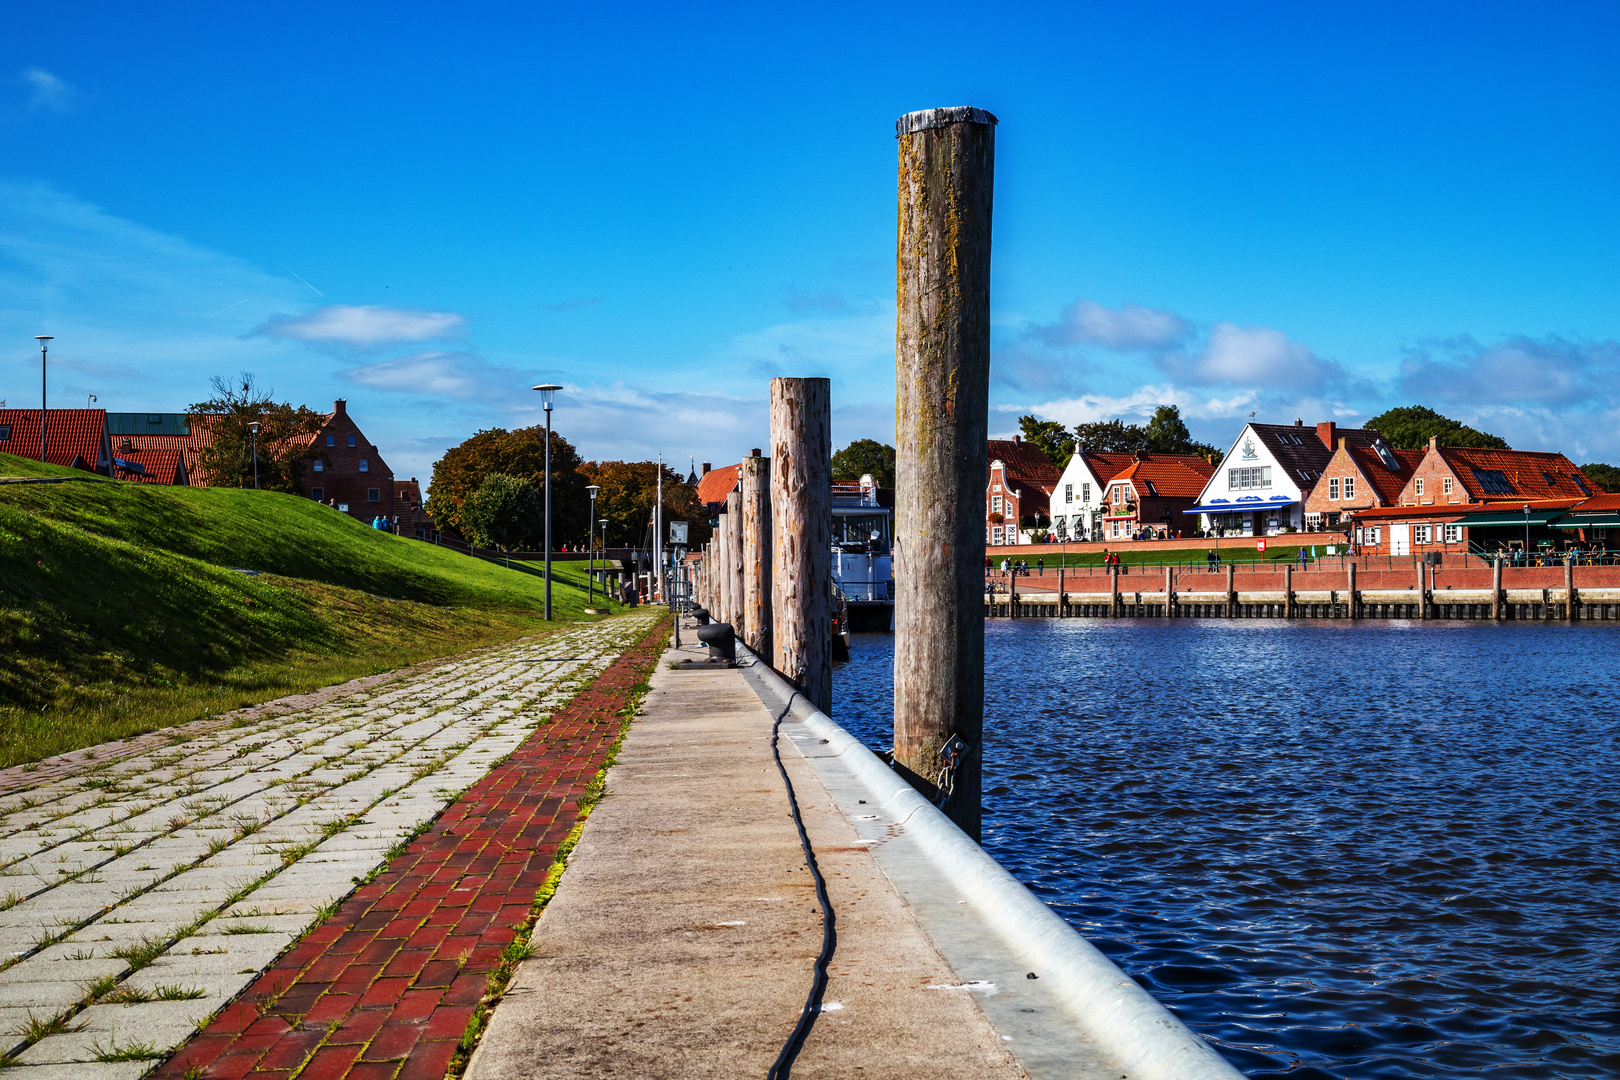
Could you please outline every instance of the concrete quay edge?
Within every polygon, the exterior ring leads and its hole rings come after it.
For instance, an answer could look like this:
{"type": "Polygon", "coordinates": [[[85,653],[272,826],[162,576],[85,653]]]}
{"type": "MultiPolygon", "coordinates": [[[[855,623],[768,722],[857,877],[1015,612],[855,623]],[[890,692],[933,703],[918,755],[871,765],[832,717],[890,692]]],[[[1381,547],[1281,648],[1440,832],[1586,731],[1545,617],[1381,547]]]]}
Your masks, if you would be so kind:
{"type": "Polygon", "coordinates": [[[798,720],[816,741],[796,740],[839,808],[867,840],[879,864],[957,974],[970,986],[981,972],[996,971],[999,991],[979,996],[980,1005],[1032,1078],[1130,1075],[1133,1080],[1235,1080],[1243,1075],[1058,916],[865,746],[804,698],[782,677],[739,644],[739,655],[750,661],[743,674],[769,708],[798,720]],[[869,796],[864,807],[856,796],[860,790],[869,796]],[[1062,1014],[1050,1016],[1046,1002],[1062,1014]]]}

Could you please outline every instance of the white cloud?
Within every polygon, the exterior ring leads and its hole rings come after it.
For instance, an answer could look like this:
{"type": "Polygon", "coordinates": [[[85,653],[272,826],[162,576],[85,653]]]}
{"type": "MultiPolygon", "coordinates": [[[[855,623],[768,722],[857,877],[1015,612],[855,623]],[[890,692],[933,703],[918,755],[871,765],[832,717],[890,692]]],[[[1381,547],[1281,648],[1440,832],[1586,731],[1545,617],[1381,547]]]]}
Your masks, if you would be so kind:
{"type": "Polygon", "coordinates": [[[301,317],[278,315],[265,322],[258,332],[265,335],[309,342],[330,342],[357,349],[366,349],[384,345],[459,338],[465,334],[466,322],[461,315],[448,312],[421,311],[374,306],[339,305],[327,305],[301,317]]]}
{"type": "Polygon", "coordinates": [[[1173,312],[1132,304],[1111,308],[1088,299],[1079,299],[1066,308],[1060,321],[1053,324],[1033,324],[1026,329],[1029,336],[1053,346],[1092,344],[1116,350],[1161,349],[1171,347],[1191,331],[1190,322],[1173,312]]]}
{"type": "Polygon", "coordinates": [[[385,391],[444,397],[463,401],[486,400],[514,393],[527,385],[517,370],[494,365],[471,353],[432,351],[394,358],[340,371],[339,376],[355,384],[385,391]]]}
{"type": "Polygon", "coordinates": [[[1338,363],[1318,357],[1310,347],[1292,340],[1283,332],[1267,327],[1245,327],[1225,320],[1212,326],[1202,349],[1192,353],[1181,352],[1166,354],[1158,359],[1159,365],[1172,375],[1202,384],[1225,384],[1252,387],[1258,390],[1305,389],[1345,380],[1345,372],[1338,363]]]}
{"type": "Polygon", "coordinates": [[[70,111],[83,96],[78,90],[54,74],[39,68],[33,68],[22,72],[22,79],[30,88],[29,109],[36,111],[63,113],[70,111]]]}
{"type": "Polygon", "coordinates": [[[1529,407],[1574,408],[1590,407],[1597,399],[1611,400],[1620,380],[1620,342],[1609,340],[1600,342],[1580,341],[1552,335],[1540,340],[1518,335],[1487,347],[1469,337],[1425,343],[1409,352],[1402,364],[1400,380],[1401,391],[1415,399],[1466,407],[1519,409],[1529,407]]]}

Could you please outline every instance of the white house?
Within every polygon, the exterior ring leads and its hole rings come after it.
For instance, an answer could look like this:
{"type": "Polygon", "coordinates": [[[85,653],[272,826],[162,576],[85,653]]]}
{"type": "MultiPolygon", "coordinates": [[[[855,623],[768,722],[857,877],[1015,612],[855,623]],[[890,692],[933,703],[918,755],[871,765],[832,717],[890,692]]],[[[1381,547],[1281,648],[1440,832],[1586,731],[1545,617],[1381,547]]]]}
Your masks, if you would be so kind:
{"type": "Polygon", "coordinates": [[[1100,453],[1081,450],[1073,454],[1055,485],[1050,499],[1049,510],[1053,534],[1060,540],[1090,540],[1103,538],[1102,523],[1109,481],[1133,464],[1133,456],[1125,453],[1100,453]]]}
{"type": "Polygon", "coordinates": [[[1361,429],[1338,429],[1333,421],[1318,424],[1313,431],[1296,419],[1294,425],[1246,424],[1188,514],[1197,514],[1198,529],[1220,529],[1224,535],[1263,536],[1304,527],[1304,503],[1333,456],[1340,438],[1350,445],[1370,445],[1380,438],[1378,432],[1361,429]]]}

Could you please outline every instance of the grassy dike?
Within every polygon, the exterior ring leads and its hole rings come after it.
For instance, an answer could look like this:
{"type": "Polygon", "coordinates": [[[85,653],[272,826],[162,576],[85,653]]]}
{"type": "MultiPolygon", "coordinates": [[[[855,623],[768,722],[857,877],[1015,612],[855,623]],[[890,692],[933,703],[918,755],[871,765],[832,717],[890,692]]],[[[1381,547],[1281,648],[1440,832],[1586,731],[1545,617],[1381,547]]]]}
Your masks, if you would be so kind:
{"type": "MultiPolygon", "coordinates": [[[[112,483],[0,484],[0,767],[214,715],[229,709],[543,631],[543,580],[529,568],[512,569],[378,531],[311,500],[269,492],[112,483]]],[[[554,575],[554,614],[559,622],[583,618],[585,575],[575,571],[554,575]]],[[[85,475],[0,453],[0,476],[85,475]]]]}

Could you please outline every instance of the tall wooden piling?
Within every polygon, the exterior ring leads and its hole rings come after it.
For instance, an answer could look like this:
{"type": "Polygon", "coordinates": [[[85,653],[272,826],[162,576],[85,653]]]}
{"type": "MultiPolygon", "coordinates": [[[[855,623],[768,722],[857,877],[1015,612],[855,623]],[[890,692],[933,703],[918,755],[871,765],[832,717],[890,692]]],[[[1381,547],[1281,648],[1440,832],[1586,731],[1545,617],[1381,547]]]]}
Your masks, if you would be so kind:
{"type": "Polygon", "coordinates": [[[1564,566],[1565,588],[1565,621],[1573,621],[1577,618],[1576,611],[1576,597],[1573,579],[1573,556],[1566,556],[1564,566]]]}
{"type": "Polygon", "coordinates": [[[1164,589],[1165,602],[1164,611],[1164,616],[1168,618],[1172,615],[1173,576],[1173,571],[1171,567],[1165,566],[1164,589]]]}
{"type": "Polygon", "coordinates": [[[1491,616],[1493,620],[1500,620],[1504,617],[1502,560],[1498,557],[1493,562],[1491,616]]]}
{"type": "Polygon", "coordinates": [[[770,658],[771,594],[770,460],[755,450],[742,462],[742,593],[743,624],[746,628],[744,643],[758,655],[770,658]]]}
{"type": "Polygon", "coordinates": [[[1292,586],[1292,564],[1284,564],[1283,568],[1284,574],[1284,585],[1283,618],[1288,619],[1294,618],[1294,592],[1292,586]]]}
{"type": "Polygon", "coordinates": [[[1228,618],[1236,618],[1238,613],[1237,608],[1237,594],[1235,588],[1235,564],[1227,563],[1226,568],[1226,613],[1228,618]]]}
{"type": "Polygon", "coordinates": [[[772,541],[771,596],[774,667],[796,685],[814,706],[826,712],[831,709],[831,493],[830,380],[823,378],[776,378],[771,381],[771,466],[769,471],[772,541]]]}
{"type": "Polygon", "coordinates": [[[1110,566],[1109,578],[1110,604],[1109,613],[1111,617],[1119,617],[1123,614],[1121,608],[1121,599],[1119,581],[1120,569],[1118,565],[1110,566]]]}
{"type": "Polygon", "coordinates": [[[716,559],[715,563],[717,611],[716,620],[735,626],[731,588],[731,576],[727,569],[732,562],[728,507],[719,516],[719,524],[715,532],[716,559]]]}
{"type": "Polygon", "coordinates": [[[942,802],[943,811],[975,841],[980,835],[984,665],[984,607],[981,601],[987,459],[990,316],[989,299],[995,116],[966,107],[915,111],[898,119],[897,338],[896,484],[894,738],[895,765],[918,789],[942,802]],[[955,735],[968,745],[954,772],[942,772],[941,752],[955,735]],[[936,787],[940,779],[950,784],[948,797],[936,787]]]}
{"type": "Polygon", "coordinates": [[[1416,564],[1417,574],[1417,590],[1419,613],[1420,620],[1427,620],[1430,616],[1428,601],[1427,579],[1428,573],[1426,565],[1419,560],[1416,564]]]}
{"type": "Polygon", "coordinates": [[[727,576],[727,587],[730,600],[728,621],[732,624],[739,639],[744,640],[750,631],[746,621],[743,579],[743,515],[742,494],[734,489],[726,498],[727,515],[723,518],[726,531],[727,559],[724,570],[727,576]]]}
{"type": "Polygon", "coordinates": [[[1347,607],[1348,617],[1352,619],[1359,619],[1358,608],[1358,597],[1356,577],[1356,565],[1353,561],[1347,564],[1347,607]]]}

